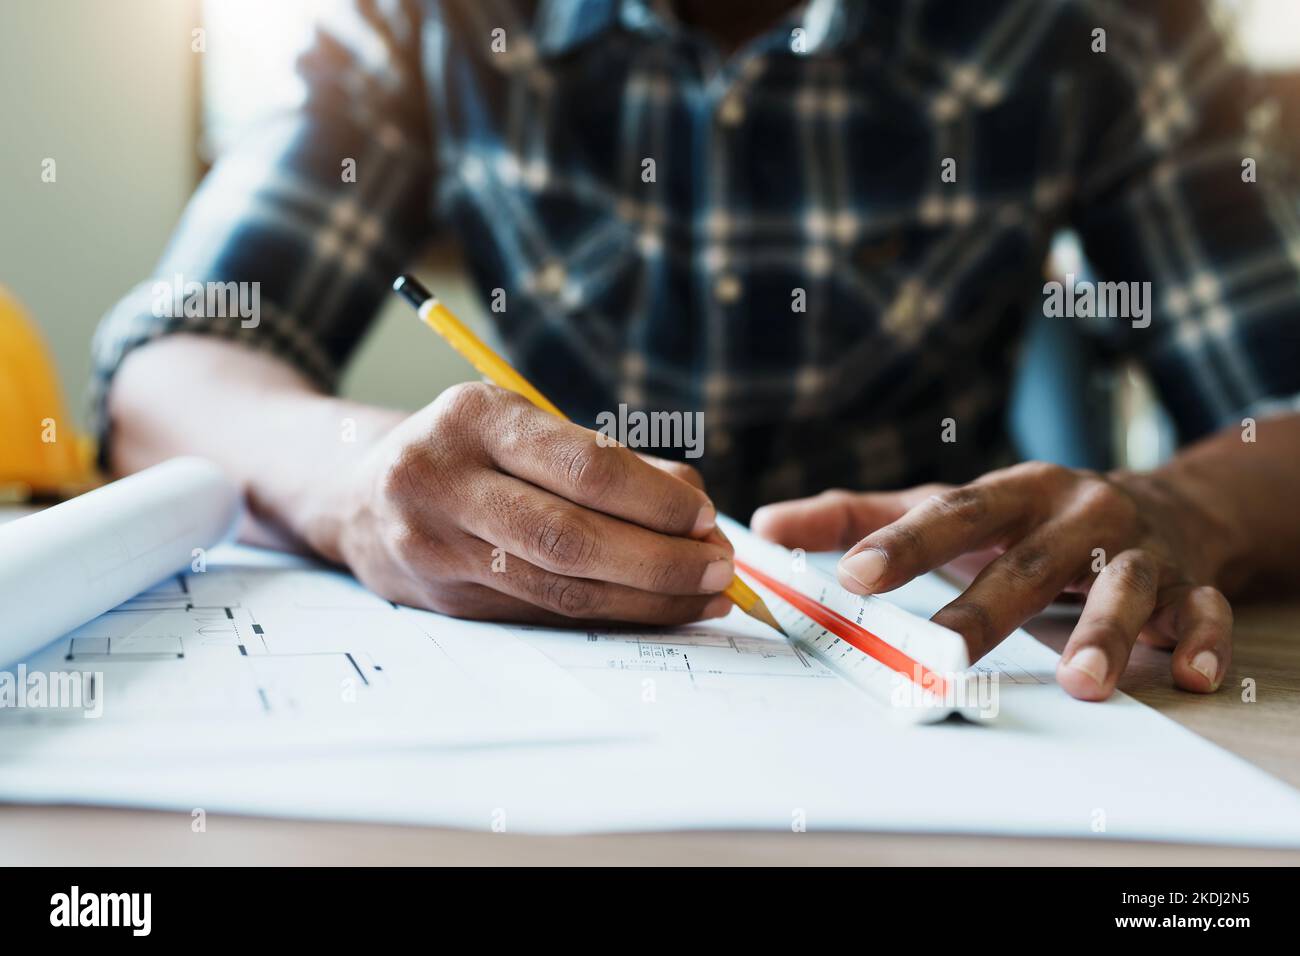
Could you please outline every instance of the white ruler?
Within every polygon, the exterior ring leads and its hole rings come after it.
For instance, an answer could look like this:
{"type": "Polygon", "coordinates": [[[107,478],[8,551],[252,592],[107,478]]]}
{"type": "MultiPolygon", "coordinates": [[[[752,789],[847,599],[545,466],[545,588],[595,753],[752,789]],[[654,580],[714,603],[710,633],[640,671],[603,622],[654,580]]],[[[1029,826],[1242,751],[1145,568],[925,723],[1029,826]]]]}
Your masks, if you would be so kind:
{"type": "Polygon", "coordinates": [[[973,708],[970,692],[969,656],[963,639],[957,633],[897,607],[880,597],[853,595],[825,573],[809,565],[805,557],[745,534],[737,554],[737,569],[759,591],[793,643],[863,691],[874,702],[902,720],[930,723],[973,708]]]}

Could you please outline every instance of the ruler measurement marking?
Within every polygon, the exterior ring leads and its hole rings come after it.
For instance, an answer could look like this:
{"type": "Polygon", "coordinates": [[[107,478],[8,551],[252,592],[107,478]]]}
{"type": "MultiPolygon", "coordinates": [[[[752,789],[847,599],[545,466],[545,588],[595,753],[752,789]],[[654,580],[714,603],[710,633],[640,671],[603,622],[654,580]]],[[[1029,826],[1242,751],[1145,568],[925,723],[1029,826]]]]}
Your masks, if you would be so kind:
{"type": "Polygon", "coordinates": [[[923,688],[940,695],[948,694],[948,685],[945,679],[898,648],[888,643],[871,631],[805,594],[762,572],[745,562],[735,559],[736,567],[748,574],[828,632],[883,665],[905,676],[923,688]]]}

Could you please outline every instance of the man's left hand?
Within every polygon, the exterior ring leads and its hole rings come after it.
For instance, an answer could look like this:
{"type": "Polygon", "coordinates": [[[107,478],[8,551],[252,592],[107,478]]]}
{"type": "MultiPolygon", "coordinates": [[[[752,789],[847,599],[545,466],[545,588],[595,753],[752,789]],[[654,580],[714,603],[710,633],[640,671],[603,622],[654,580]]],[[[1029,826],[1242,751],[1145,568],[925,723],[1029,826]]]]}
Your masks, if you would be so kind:
{"type": "Polygon", "coordinates": [[[1229,666],[1232,648],[1232,612],[1224,595],[1214,586],[1223,563],[1225,530],[1169,482],[1152,475],[1090,472],[1034,462],[996,471],[964,486],[928,485],[897,492],[859,493],[835,490],[810,498],[769,505],[756,511],[751,525],[759,535],[789,547],[817,550],[848,549],[837,568],[841,585],[857,594],[883,594],[969,553],[990,549],[999,553],[961,594],[932,618],[963,636],[975,661],[1064,592],[1086,594],[1083,611],[1062,654],[1056,677],[1070,695],[1084,700],[1103,700],[1113,692],[1137,640],[1172,649],[1171,670],[1176,686],[1205,694],[1217,689],[1229,666]]]}

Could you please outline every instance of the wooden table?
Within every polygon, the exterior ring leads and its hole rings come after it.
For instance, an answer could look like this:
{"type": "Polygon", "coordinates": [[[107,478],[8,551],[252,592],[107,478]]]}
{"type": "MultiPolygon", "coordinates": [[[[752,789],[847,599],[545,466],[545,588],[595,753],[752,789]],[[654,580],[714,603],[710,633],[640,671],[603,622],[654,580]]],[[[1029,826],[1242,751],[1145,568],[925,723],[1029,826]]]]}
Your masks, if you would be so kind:
{"type": "MultiPolygon", "coordinates": [[[[0,863],[67,865],[160,864],[452,864],[757,865],[778,864],[960,864],[983,865],[1034,864],[1122,865],[1127,864],[1300,864],[1300,852],[1092,840],[846,833],[671,833],[570,837],[544,837],[400,826],[307,822],[209,815],[205,834],[191,833],[189,814],[65,807],[0,806],[0,863]]],[[[1294,786],[1300,787],[1300,604],[1238,608],[1234,664],[1219,693],[1205,698],[1172,689],[1166,653],[1138,646],[1120,688],[1164,714],[1294,786]],[[1255,703],[1242,701],[1244,679],[1255,681],[1255,703]]],[[[1040,620],[1028,629],[1059,652],[1068,631],[1059,621],[1040,620]]]]}

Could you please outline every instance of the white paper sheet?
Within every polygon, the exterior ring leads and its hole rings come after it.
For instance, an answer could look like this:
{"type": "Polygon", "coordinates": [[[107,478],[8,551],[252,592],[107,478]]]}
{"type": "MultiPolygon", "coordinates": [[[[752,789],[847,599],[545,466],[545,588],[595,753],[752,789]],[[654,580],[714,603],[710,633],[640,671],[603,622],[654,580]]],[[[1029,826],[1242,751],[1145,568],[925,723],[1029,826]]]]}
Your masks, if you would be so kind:
{"type": "Polygon", "coordinates": [[[129,756],[202,761],[265,750],[294,755],[367,746],[467,745],[556,739],[592,739],[630,731],[632,724],[615,719],[607,705],[506,630],[398,607],[366,591],[350,577],[285,555],[227,546],[212,550],[206,570],[175,576],[76,629],[0,676],[0,766],[19,766],[26,757],[108,763],[129,756]],[[34,695],[43,681],[45,698],[34,695]],[[64,696],[55,699],[56,681],[64,696]]]}
{"type": "Polygon", "coordinates": [[[191,563],[196,552],[211,548],[231,533],[240,511],[237,491],[215,465],[199,458],[178,458],[57,505],[0,526],[0,666],[23,659],[67,631],[103,613],[191,563]]]}
{"type": "MultiPolygon", "coordinates": [[[[1300,793],[1120,693],[1103,705],[1072,700],[1053,682],[1057,655],[1020,632],[978,665],[1000,677],[997,715],[985,719],[913,727],[881,719],[858,691],[737,612],[726,620],[671,632],[565,632],[464,624],[453,641],[470,650],[522,646],[534,654],[526,668],[539,681],[549,670],[600,698],[619,718],[630,710],[645,734],[600,742],[428,750],[371,748],[360,751],[214,759],[201,753],[177,753],[165,761],[119,752],[112,761],[67,761],[30,751],[0,759],[0,796],[13,800],[82,802],[192,810],[427,824],[522,832],[576,832],[716,828],[963,832],[1300,846],[1300,793]]],[[[903,588],[896,600],[927,615],[951,597],[950,586],[928,577],[903,588]]],[[[315,592],[314,584],[282,578],[266,590],[290,601],[315,592]]],[[[445,619],[402,610],[428,634],[445,619]]],[[[494,664],[479,661],[481,679],[491,685],[494,664]]]]}
{"type": "Polygon", "coordinates": [[[37,753],[41,759],[112,762],[127,756],[181,756],[201,760],[265,750],[299,753],[363,746],[454,745],[601,737],[630,731],[601,701],[508,632],[398,608],[361,588],[352,578],[280,554],[214,547],[231,532],[240,511],[237,491],[215,465],[198,458],[179,458],[0,527],[0,665],[20,662],[0,672],[0,767],[37,753]]]}

